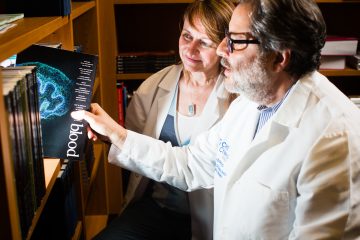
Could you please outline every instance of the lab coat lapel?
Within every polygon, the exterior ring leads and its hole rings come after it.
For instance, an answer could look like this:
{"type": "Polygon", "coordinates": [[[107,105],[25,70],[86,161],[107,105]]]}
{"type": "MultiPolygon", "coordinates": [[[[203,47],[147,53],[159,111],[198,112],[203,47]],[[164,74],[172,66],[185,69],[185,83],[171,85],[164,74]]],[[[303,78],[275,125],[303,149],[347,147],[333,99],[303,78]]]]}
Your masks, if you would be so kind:
{"type": "MultiPolygon", "coordinates": [[[[209,97],[206,104],[204,109],[201,115],[201,120],[198,122],[202,125],[197,127],[198,129],[198,133],[199,133],[211,128],[215,123],[219,121],[221,116],[224,114],[226,107],[225,106],[229,104],[228,102],[228,98],[229,98],[228,94],[224,89],[223,81],[224,77],[220,74],[214,87],[213,91],[209,97]]],[[[194,136],[198,134],[193,134],[194,136]]]]}
{"type": "Polygon", "coordinates": [[[194,131],[198,133],[192,135],[194,135],[195,136],[200,133],[206,130],[211,128],[219,119],[219,107],[217,104],[218,99],[211,101],[212,103],[210,104],[213,104],[209,110],[210,111],[203,111],[203,113],[201,116],[201,120],[197,122],[199,123],[195,130],[194,131]]]}
{"type": "Polygon", "coordinates": [[[157,104],[157,117],[155,137],[159,138],[162,128],[168,113],[174,96],[175,96],[175,92],[177,88],[176,86],[179,80],[181,72],[182,72],[182,65],[179,65],[178,67],[169,72],[165,79],[159,85],[159,89],[163,91],[163,95],[158,97],[157,104]]]}
{"type": "MultiPolygon", "coordinates": [[[[276,145],[281,143],[289,134],[292,128],[296,128],[306,105],[310,92],[308,88],[299,80],[295,85],[277,112],[263,127],[258,133],[244,153],[240,155],[240,159],[234,159],[235,165],[234,170],[230,176],[229,181],[232,182],[236,181],[259,157],[261,155],[266,151],[276,145]]],[[[245,139],[249,139],[249,134],[245,132],[245,139]]],[[[306,78],[302,80],[306,82],[306,78]]]]}
{"type": "Polygon", "coordinates": [[[276,122],[269,122],[258,134],[251,143],[243,155],[239,160],[234,160],[235,164],[232,174],[229,177],[229,183],[235,182],[256,160],[260,155],[268,149],[282,142],[286,137],[289,133],[289,128],[276,122]]]}

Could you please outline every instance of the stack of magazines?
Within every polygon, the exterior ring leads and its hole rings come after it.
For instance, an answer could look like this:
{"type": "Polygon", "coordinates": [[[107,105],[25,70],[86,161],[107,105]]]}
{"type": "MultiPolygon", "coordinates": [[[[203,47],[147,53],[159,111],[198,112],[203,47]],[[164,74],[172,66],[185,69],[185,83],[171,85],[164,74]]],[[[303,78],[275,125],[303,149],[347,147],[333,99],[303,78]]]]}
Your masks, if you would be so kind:
{"type": "Polygon", "coordinates": [[[347,56],[346,58],[346,62],[347,66],[348,66],[355,69],[360,70],[360,52],[359,52],[355,55],[351,56],[347,56]]]}
{"type": "Polygon", "coordinates": [[[165,52],[130,52],[122,53],[117,56],[117,73],[151,73],[156,72],[170,65],[177,63],[177,56],[175,51],[167,51],[165,52]]]}
{"type": "Polygon", "coordinates": [[[2,33],[6,31],[6,30],[11,28],[15,26],[16,24],[14,23],[15,21],[20,19],[24,17],[24,14],[22,13],[14,13],[12,14],[0,14],[0,33],[2,33]]]}
{"type": "Polygon", "coordinates": [[[360,95],[358,96],[351,96],[349,97],[352,102],[359,108],[360,108],[360,95]]]}
{"type": "Polygon", "coordinates": [[[321,60],[320,69],[328,69],[332,70],[333,69],[340,70],[345,69],[346,65],[346,59],[347,57],[355,55],[357,51],[358,39],[355,37],[349,37],[329,35],[326,39],[325,44],[321,51],[321,60]]]}

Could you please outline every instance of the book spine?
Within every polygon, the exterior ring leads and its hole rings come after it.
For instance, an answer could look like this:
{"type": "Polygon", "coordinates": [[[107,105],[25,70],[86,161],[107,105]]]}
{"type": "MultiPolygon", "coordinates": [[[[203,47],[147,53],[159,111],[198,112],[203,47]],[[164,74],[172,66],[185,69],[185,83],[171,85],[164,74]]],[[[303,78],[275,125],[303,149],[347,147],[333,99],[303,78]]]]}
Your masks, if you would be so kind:
{"type": "Polygon", "coordinates": [[[37,116],[39,113],[36,102],[37,97],[36,85],[34,85],[34,77],[33,73],[29,73],[25,75],[28,92],[28,97],[29,119],[30,123],[31,131],[30,130],[32,152],[33,164],[33,170],[35,179],[34,180],[36,200],[37,206],[40,206],[41,200],[45,193],[45,180],[44,171],[43,160],[40,148],[41,146],[39,140],[38,122],[37,116]]]}
{"type": "Polygon", "coordinates": [[[124,118],[124,106],[123,97],[124,99],[123,90],[124,84],[122,83],[117,83],[117,89],[118,107],[118,123],[122,126],[124,126],[125,121],[124,118]]]}

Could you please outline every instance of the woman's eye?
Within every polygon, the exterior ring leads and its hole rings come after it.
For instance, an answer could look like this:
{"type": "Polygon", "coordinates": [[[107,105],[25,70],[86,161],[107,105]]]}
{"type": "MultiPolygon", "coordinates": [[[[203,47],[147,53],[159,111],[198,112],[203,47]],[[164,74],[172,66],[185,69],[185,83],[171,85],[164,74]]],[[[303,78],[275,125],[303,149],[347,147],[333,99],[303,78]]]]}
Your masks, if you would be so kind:
{"type": "Polygon", "coordinates": [[[183,33],[182,35],[185,40],[190,41],[192,40],[191,34],[190,36],[188,33],[183,33]]]}
{"type": "Polygon", "coordinates": [[[212,46],[212,44],[207,42],[201,41],[201,46],[206,47],[207,47],[207,48],[212,46]]]}
{"type": "Polygon", "coordinates": [[[201,41],[200,43],[202,47],[207,48],[216,48],[216,44],[213,42],[209,40],[207,41],[201,41]]]}

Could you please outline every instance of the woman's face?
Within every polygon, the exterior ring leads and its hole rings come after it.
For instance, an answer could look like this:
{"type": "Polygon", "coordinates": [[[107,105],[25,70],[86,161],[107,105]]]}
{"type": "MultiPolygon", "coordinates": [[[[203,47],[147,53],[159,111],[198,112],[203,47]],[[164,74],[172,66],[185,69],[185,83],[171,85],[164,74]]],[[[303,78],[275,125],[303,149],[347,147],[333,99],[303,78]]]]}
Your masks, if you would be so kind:
{"type": "Polygon", "coordinates": [[[194,23],[194,27],[191,26],[188,20],[185,20],[184,24],[179,40],[179,54],[185,69],[190,72],[203,72],[205,73],[213,71],[217,71],[219,68],[220,57],[216,53],[217,44],[210,40],[205,31],[205,29],[199,19],[195,19],[194,23]]]}

